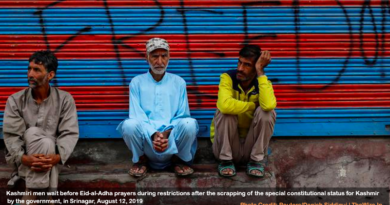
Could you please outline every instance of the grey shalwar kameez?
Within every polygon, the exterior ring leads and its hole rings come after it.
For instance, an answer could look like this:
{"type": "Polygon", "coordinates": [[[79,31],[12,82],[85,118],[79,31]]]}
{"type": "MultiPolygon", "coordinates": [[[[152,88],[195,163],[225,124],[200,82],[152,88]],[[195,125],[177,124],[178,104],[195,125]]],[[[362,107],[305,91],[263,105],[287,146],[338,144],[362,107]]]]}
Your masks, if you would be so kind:
{"type": "Polygon", "coordinates": [[[76,107],[73,97],[69,93],[50,86],[50,92],[48,97],[39,104],[34,99],[32,95],[32,89],[28,88],[12,95],[8,98],[4,114],[3,130],[4,134],[4,139],[7,150],[6,159],[8,163],[18,167],[18,173],[20,177],[24,177],[26,181],[26,187],[31,189],[54,188],[58,188],[59,163],[48,172],[36,172],[32,171],[20,162],[23,155],[40,154],[59,154],[61,158],[60,164],[64,164],[67,160],[72,152],[79,138],[79,131],[76,107]]]}

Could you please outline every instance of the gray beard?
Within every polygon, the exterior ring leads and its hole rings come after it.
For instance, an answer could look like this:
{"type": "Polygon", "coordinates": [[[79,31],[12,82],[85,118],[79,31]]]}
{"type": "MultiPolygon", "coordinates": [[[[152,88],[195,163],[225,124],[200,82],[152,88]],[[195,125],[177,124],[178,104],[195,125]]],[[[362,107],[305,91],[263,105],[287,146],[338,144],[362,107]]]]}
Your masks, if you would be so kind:
{"type": "Polygon", "coordinates": [[[150,67],[153,72],[154,73],[160,75],[164,74],[166,70],[169,63],[169,61],[163,70],[158,70],[153,67],[149,62],[149,65],[150,67]]]}

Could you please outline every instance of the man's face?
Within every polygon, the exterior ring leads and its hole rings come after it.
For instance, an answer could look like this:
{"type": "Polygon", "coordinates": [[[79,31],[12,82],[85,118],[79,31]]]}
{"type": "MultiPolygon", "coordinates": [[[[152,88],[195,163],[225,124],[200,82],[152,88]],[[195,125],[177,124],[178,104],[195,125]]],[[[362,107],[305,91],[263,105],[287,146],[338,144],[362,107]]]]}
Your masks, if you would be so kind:
{"type": "Polygon", "coordinates": [[[164,73],[166,69],[169,62],[170,57],[168,51],[164,49],[157,49],[153,51],[147,56],[147,60],[150,66],[150,67],[155,74],[160,74],[160,75],[164,73]]]}
{"type": "Polygon", "coordinates": [[[257,74],[256,75],[255,63],[253,58],[245,58],[240,56],[238,60],[237,69],[237,73],[236,78],[241,81],[251,81],[257,74]]]}
{"type": "Polygon", "coordinates": [[[48,73],[43,64],[37,64],[33,61],[29,63],[28,72],[28,79],[29,87],[31,88],[35,88],[43,86],[48,84],[51,79],[52,79],[52,75],[48,73]]]}

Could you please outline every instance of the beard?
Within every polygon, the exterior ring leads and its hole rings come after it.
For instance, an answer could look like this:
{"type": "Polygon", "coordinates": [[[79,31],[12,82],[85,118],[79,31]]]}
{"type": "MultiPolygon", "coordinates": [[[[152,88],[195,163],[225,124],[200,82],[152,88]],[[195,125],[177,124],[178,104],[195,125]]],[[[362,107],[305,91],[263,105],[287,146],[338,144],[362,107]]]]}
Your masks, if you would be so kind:
{"type": "Polygon", "coordinates": [[[166,70],[169,63],[169,61],[167,64],[167,66],[166,64],[162,70],[158,70],[154,68],[154,66],[150,63],[148,62],[150,67],[153,72],[154,73],[160,75],[164,74],[166,70]]]}
{"type": "Polygon", "coordinates": [[[28,79],[29,86],[31,88],[35,88],[39,86],[45,85],[47,83],[48,79],[48,75],[45,75],[43,79],[40,81],[36,79],[32,78],[30,78],[28,79]],[[31,83],[29,81],[33,81],[35,82],[31,83]]]}
{"type": "Polygon", "coordinates": [[[241,76],[245,76],[240,78],[236,75],[236,79],[242,82],[248,81],[252,79],[251,78],[243,73],[244,72],[237,72],[237,74],[241,74],[241,76]]]}
{"type": "Polygon", "coordinates": [[[29,80],[28,78],[28,83],[30,88],[35,88],[38,84],[37,80],[36,80],[32,78],[30,78],[29,80]],[[31,81],[35,81],[33,83],[29,82],[31,81]]]}

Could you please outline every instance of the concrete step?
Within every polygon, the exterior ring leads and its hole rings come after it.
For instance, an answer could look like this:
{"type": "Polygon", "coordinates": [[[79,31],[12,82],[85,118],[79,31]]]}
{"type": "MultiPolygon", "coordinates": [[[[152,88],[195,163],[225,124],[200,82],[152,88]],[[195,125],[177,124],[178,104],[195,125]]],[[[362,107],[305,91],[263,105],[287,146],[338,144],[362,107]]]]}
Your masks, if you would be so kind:
{"type": "MultiPolygon", "coordinates": [[[[257,179],[246,176],[244,167],[239,167],[237,176],[230,179],[219,177],[217,173],[217,164],[211,152],[211,145],[208,140],[199,140],[199,148],[194,162],[195,174],[188,178],[178,178],[170,171],[150,171],[146,178],[139,180],[130,177],[127,173],[131,166],[131,154],[122,140],[80,140],[74,152],[61,173],[59,182],[63,185],[77,186],[77,184],[85,186],[124,186],[132,187],[136,186],[149,187],[231,187],[319,187],[389,187],[390,181],[390,138],[314,138],[289,139],[273,138],[270,144],[271,152],[267,169],[267,176],[262,179],[257,179]]],[[[5,164],[4,152],[0,152],[0,181],[6,181],[13,170],[5,164]]],[[[2,150],[4,150],[4,145],[0,145],[2,150]]],[[[5,187],[3,182],[0,188],[5,187]]]]}

